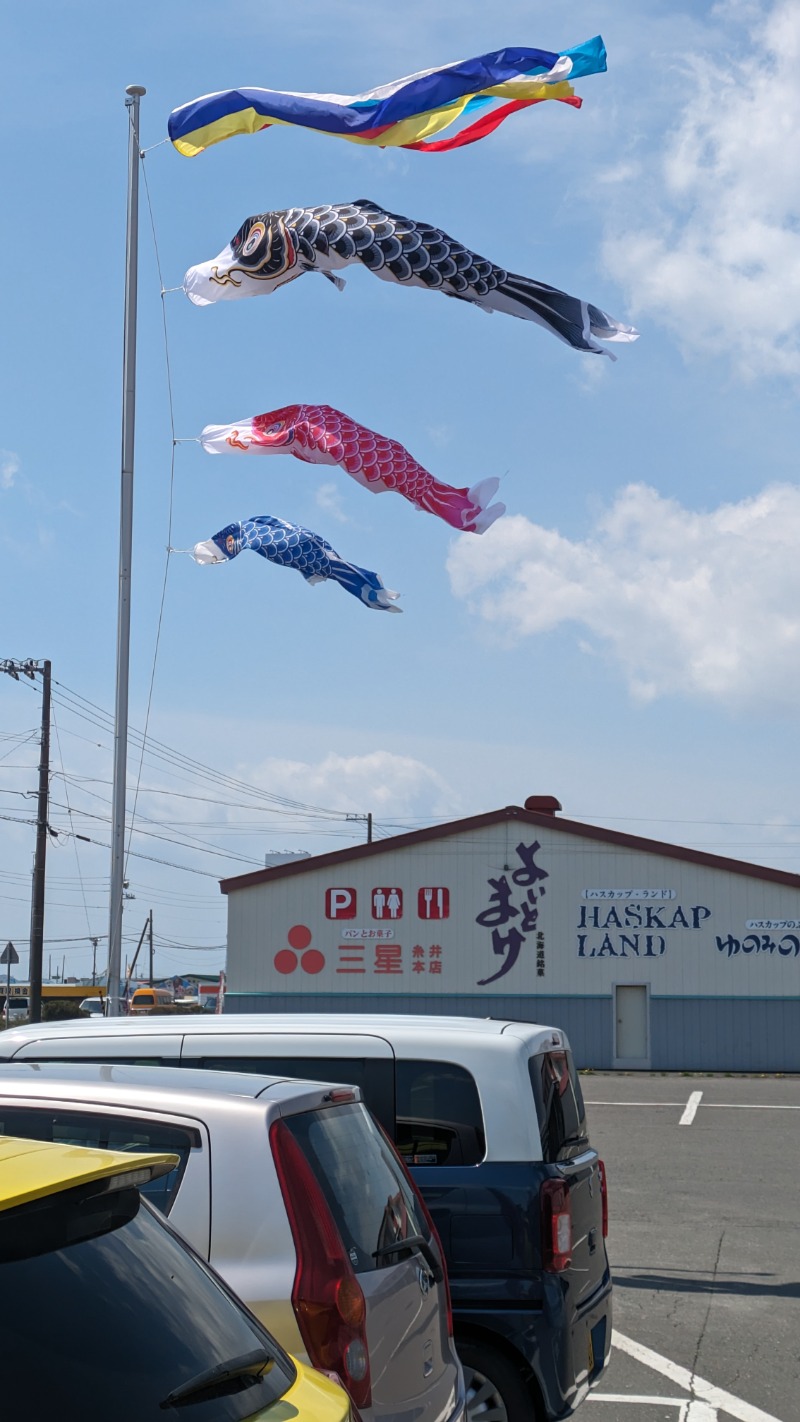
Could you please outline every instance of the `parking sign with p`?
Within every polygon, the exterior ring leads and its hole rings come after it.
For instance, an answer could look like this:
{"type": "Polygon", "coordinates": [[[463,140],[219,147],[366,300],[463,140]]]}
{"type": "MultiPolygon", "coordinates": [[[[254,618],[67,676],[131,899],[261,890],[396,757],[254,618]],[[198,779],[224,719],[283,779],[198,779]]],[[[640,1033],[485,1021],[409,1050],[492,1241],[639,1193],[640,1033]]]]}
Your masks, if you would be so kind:
{"type": "Polygon", "coordinates": [[[356,889],[347,887],[327,888],[325,894],[325,911],[327,919],[338,920],[352,919],[356,917],[357,903],[356,889]]]}

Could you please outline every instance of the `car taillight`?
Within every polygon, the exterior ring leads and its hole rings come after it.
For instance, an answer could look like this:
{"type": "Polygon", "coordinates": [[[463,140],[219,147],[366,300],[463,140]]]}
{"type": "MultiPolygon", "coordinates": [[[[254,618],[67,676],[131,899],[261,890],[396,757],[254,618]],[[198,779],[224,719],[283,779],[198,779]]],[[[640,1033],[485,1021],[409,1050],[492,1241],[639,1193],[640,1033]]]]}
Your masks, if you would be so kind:
{"type": "Polygon", "coordinates": [[[602,1214],[602,1234],[605,1239],[608,1234],[608,1193],[606,1169],[603,1161],[598,1159],[598,1166],[600,1178],[601,1190],[602,1214]]]}
{"type": "Polygon", "coordinates": [[[369,1407],[371,1400],[370,1362],[366,1336],[366,1306],[363,1294],[319,1184],[300,1146],[283,1120],[277,1120],[270,1129],[270,1142],[297,1255],[297,1265],[292,1291],[292,1304],[311,1363],[322,1371],[339,1376],[356,1407],[369,1407]]]}
{"type": "Polygon", "coordinates": [[[570,1266],[572,1251],[572,1217],[569,1187],[563,1180],[550,1179],[543,1182],[540,1192],[542,1247],[542,1268],[549,1272],[561,1272],[570,1266]]]}

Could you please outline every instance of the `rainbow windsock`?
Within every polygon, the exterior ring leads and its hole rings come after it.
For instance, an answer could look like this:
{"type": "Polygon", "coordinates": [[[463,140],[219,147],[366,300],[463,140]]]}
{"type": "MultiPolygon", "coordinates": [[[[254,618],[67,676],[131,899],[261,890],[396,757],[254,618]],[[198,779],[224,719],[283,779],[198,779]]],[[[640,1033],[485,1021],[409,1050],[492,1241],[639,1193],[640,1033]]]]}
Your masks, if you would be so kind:
{"type": "Polygon", "coordinates": [[[513,112],[550,98],[581,107],[572,87],[572,80],[606,70],[606,51],[602,39],[598,37],[559,53],[529,48],[507,48],[421,72],[358,95],[319,94],[252,88],[234,89],[203,96],[172,111],[167,128],[174,147],[185,156],[195,156],[212,145],[233,136],[257,132],[275,125],[302,127],[363,144],[382,147],[397,146],[425,152],[449,151],[487,136],[513,112]],[[506,100],[448,139],[435,141],[434,137],[466,114],[493,104],[493,100],[506,100]]]}

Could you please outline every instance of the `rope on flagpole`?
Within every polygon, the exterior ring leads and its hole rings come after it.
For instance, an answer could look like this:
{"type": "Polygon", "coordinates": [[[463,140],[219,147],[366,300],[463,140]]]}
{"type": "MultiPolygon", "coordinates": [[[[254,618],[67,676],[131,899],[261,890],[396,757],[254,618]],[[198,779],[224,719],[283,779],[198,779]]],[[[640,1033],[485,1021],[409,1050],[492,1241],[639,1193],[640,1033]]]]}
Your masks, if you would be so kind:
{"type": "Polygon", "coordinates": [[[160,291],[171,444],[166,552],[155,642],[134,798],[129,827],[126,862],[130,852],[143,768],[143,762],[147,741],[164,611],[170,561],[170,551],[174,504],[175,454],[178,441],[175,436],[174,404],[168,328],[164,298],[167,293],[164,284],[152,202],[144,158],[149,149],[140,150],[141,168],[149,216],[160,291]]]}

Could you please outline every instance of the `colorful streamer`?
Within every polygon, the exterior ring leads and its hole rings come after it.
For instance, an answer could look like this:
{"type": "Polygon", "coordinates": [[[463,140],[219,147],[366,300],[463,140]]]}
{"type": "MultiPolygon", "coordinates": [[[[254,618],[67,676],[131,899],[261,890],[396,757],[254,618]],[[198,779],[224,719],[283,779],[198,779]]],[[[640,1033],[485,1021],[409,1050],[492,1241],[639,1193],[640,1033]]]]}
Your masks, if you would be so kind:
{"type": "Polygon", "coordinates": [[[415,148],[422,151],[443,152],[484,137],[517,108],[553,98],[580,107],[570,81],[606,70],[606,50],[600,36],[560,53],[528,48],[508,48],[421,72],[358,95],[318,94],[255,88],[234,89],[203,96],[172,111],[168,123],[169,138],[183,156],[194,156],[229,137],[261,131],[275,125],[301,127],[363,144],[415,148]],[[475,106],[497,99],[512,100],[492,124],[482,120],[472,126],[472,134],[428,144],[427,140],[444,130],[475,106]]]}

